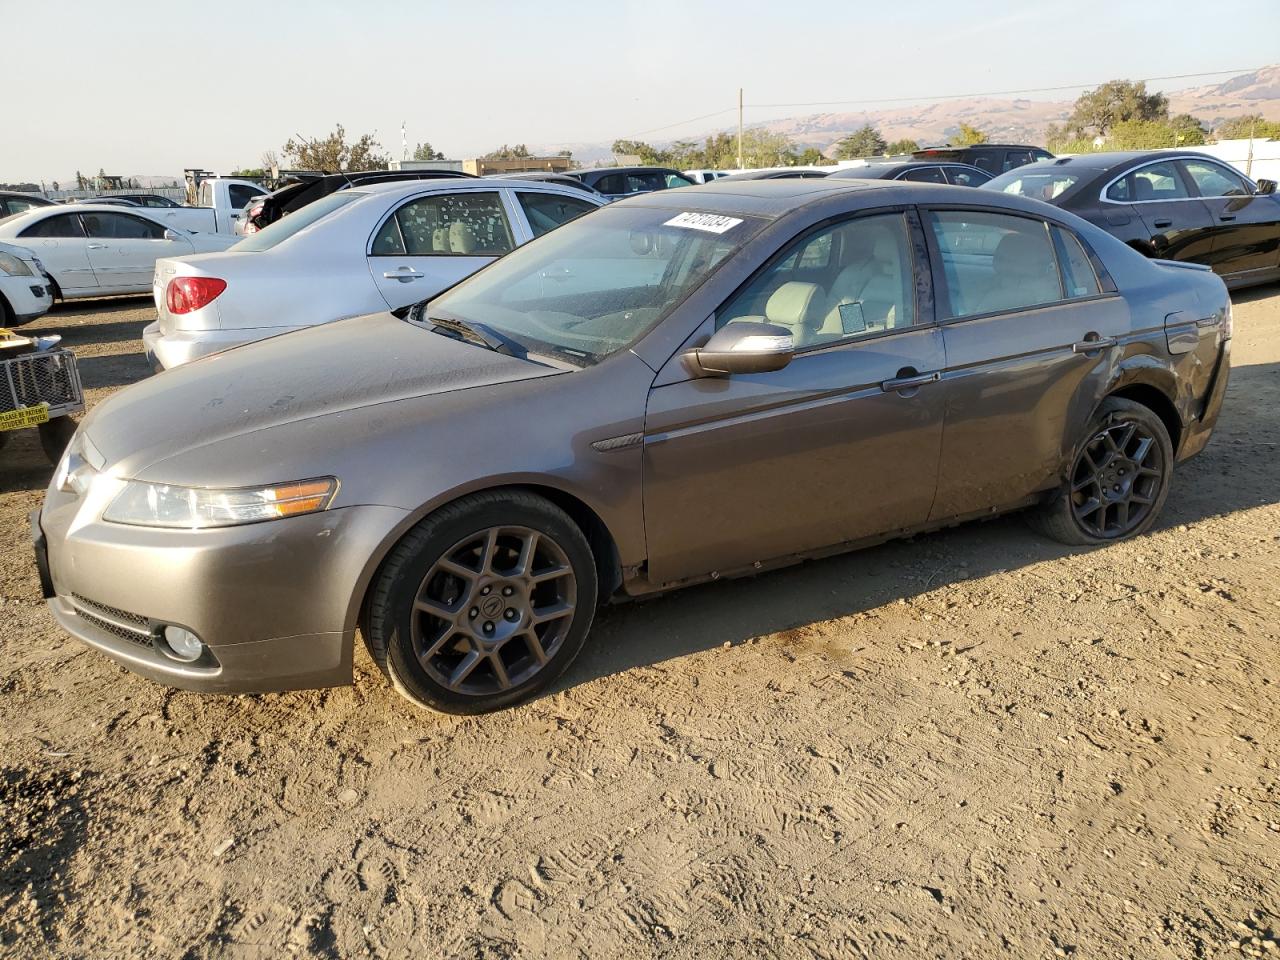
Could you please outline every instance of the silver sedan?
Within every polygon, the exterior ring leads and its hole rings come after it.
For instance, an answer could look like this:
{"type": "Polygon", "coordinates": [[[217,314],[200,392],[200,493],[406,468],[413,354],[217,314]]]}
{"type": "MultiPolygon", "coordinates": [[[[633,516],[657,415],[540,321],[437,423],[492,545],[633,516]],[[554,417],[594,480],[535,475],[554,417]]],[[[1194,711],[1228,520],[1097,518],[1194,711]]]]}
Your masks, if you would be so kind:
{"type": "Polygon", "coordinates": [[[164,259],[156,263],[153,290],[159,319],[143,331],[144,348],[154,367],[170,368],[231,347],[326,322],[406,306],[438,294],[509,251],[605,203],[575,188],[529,180],[447,180],[372,184],[337,192],[314,202],[219,254],[164,259]]]}

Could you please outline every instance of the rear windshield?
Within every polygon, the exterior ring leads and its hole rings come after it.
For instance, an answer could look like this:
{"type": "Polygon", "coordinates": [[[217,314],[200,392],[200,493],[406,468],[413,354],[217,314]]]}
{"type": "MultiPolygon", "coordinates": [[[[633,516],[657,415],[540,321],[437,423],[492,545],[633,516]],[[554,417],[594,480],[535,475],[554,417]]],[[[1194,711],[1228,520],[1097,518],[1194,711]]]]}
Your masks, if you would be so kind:
{"type": "Polygon", "coordinates": [[[983,188],[1046,201],[1053,201],[1075,186],[1082,179],[1082,175],[1068,172],[1060,168],[1048,169],[1034,169],[1022,167],[1007,172],[988,181],[983,188]]]}
{"type": "Polygon", "coordinates": [[[342,191],[320,199],[277,221],[255,234],[249,236],[230,247],[231,252],[260,252],[271,249],[342,206],[369,195],[353,191],[342,191]]]}

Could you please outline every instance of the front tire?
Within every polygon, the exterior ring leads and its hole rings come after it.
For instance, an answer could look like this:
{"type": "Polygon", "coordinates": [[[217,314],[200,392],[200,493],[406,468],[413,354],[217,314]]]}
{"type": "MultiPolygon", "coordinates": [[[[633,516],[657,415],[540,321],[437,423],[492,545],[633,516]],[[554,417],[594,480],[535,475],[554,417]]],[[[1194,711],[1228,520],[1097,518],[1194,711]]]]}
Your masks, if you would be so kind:
{"type": "Polygon", "coordinates": [[[1116,542],[1142,534],[1156,521],[1167,497],[1175,456],[1164,421],[1147,407],[1132,401],[1112,396],[1101,404],[1075,452],[1067,481],[1052,499],[1029,517],[1033,526],[1049,537],[1070,545],[1094,545],[1116,542]]]}
{"type": "Polygon", "coordinates": [[[51,463],[58,463],[74,435],[77,428],[77,423],[68,416],[60,416],[38,426],[39,440],[44,454],[51,463]]]}
{"type": "Polygon", "coordinates": [[[449,713],[472,714],[499,709],[529,698],[562,675],[581,650],[594,617],[598,590],[595,560],[583,532],[564,511],[540,497],[524,491],[480,493],[440,509],[409,532],[391,552],[375,580],[366,614],[364,635],[371,654],[398,691],[416,704],[449,713]]]}

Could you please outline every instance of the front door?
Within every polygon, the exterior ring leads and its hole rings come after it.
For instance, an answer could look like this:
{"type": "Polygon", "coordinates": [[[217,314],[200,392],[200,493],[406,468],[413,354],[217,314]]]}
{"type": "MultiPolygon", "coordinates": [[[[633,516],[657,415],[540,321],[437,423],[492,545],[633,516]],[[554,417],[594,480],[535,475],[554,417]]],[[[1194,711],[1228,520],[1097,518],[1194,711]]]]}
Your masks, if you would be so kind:
{"type": "Polygon", "coordinates": [[[389,307],[394,309],[427,299],[462,280],[514,247],[515,241],[500,192],[473,190],[430,194],[405,201],[382,223],[369,246],[368,263],[372,278],[389,307]]]}
{"type": "Polygon", "coordinates": [[[1232,170],[1212,160],[1188,160],[1181,161],[1187,174],[1195,183],[1202,199],[1209,211],[1214,228],[1212,251],[1212,265],[1215,271],[1224,276],[1241,276],[1256,271],[1272,270],[1280,266],[1280,204],[1273,195],[1255,195],[1251,184],[1232,170]]]}
{"type": "Polygon", "coordinates": [[[946,398],[946,417],[933,519],[942,521],[1016,503],[1056,484],[1063,457],[1103,396],[1119,349],[1117,341],[1129,329],[1129,312],[1123,297],[1106,293],[1079,239],[1071,232],[1033,217],[939,208],[926,214],[939,268],[939,306],[947,360],[942,382],[946,398]]]}
{"type": "Polygon", "coordinates": [[[768,374],[690,379],[677,355],[663,368],[649,397],[644,438],[644,510],[651,582],[665,584],[909,528],[926,520],[935,492],[944,407],[942,390],[935,380],[944,363],[942,336],[932,322],[929,281],[912,256],[914,228],[903,211],[857,218],[798,237],[717,312],[713,325],[763,319],[791,330],[798,354],[786,368],[768,374]],[[806,256],[805,280],[781,279],[792,276],[806,256]],[[826,269],[815,270],[819,250],[826,269]]]}

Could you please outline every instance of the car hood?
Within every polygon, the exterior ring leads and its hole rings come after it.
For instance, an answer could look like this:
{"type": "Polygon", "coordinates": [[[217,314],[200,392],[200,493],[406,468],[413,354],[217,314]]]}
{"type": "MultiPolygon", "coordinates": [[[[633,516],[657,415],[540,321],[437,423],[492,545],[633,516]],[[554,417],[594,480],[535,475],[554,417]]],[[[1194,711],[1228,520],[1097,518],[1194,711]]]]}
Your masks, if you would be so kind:
{"type": "Polygon", "coordinates": [[[135,477],[151,465],[196,448],[263,429],[385,403],[560,374],[562,370],[509,356],[425,330],[385,312],[344,320],[264,340],[177,367],[118,392],[95,407],[81,428],[106,469],[120,477],[135,477]]]}

